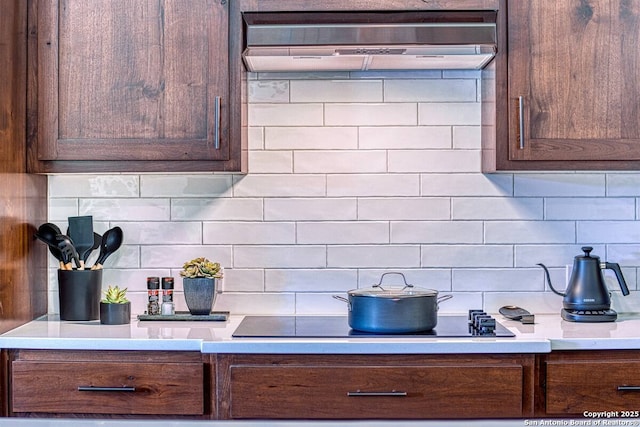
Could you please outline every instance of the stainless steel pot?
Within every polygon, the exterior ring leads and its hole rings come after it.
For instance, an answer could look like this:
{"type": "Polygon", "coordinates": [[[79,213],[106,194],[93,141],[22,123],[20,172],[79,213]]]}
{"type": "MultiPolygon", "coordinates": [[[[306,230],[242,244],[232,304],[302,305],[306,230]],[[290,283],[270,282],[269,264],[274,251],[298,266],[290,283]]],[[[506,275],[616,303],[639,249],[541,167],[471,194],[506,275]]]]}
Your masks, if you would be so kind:
{"type": "Polygon", "coordinates": [[[430,289],[422,289],[406,283],[406,277],[402,273],[394,272],[389,272],[382,275],[379,283],[369,288],[352,290],[348,291],[348,299],[334,294],[334,298],[349,303],[348,320],[350,328],[360,331],[374,333],[406,333],[428,331],[434,328],[437,323],[437,314],[439,302],[452,298],[452,294],[438,297],[438,291],[430,289]],[[391,274],[401,275],[405,285],[401,287],[381,287],[385,276],[391,274]]]}

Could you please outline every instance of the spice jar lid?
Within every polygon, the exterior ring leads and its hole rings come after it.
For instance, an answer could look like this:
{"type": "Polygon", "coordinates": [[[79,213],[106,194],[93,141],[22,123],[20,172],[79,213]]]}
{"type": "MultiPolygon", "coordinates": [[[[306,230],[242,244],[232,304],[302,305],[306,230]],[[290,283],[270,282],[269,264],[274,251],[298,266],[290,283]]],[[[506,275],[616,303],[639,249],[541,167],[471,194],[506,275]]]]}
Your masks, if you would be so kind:
{"type": "Polygon", "coordinates": [[[160,284],[160,280],[159,277],[148,277],[147,280],[147,288],[150,289],[159,289],[160,284]]]}
{"type": "Polygon", "coordinates": [[[174,278],[172,277],[163,277],[162,280],[162,289],[173,289],[174,287],[174,278]]]}

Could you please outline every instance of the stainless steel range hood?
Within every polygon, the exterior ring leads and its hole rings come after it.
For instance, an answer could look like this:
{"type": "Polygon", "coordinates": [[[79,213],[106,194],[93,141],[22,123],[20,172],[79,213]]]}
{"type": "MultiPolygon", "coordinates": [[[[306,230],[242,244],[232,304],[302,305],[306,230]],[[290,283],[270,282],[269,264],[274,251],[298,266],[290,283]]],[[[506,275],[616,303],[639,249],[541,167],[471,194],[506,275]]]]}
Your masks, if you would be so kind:
{"type": "Polygon", "coordinates": [[[386,12],[352,13],[339,12],[329,13],[244,13],[245,46],[243,60],[248,70],[258,72],[404,70],[447,69],[481,69],[495,56],[497,45],[496,11],[462,11],[458,12],[386,12]]]}

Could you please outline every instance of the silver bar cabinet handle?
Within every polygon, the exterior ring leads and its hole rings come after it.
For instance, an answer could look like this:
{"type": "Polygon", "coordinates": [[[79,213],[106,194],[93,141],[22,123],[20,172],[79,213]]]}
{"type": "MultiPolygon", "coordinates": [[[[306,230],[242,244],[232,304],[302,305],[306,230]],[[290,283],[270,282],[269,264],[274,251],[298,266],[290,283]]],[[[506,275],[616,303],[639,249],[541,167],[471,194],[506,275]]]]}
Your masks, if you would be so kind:
{"type": "Polygon", "coordinates": [[[347,392],[347,397],[371,397],[369,396],[378,397],[405,397],[409,394],[405,391],[398,391],[394,390],[390,391],[379,391],[381,392],[368,391],[370,392],[357,390],[358,391],[351,391],[347,392]]]}
{"type": "Polygon", "coordinates": [[[520,138],[519,143],[519,147],[520,149],[524,149],[524,130],[525,132],[524,125],[524,100],[523,96],[519,96],[518,100],[519,104],[519,136],[520,138]]]}
{"type": "Polygon", "coordinates": [[[640,386],[617,386],[617,391],[640,391],[640,386]]]}
{"type": "Polygon", "coordinates": [[[220,118],[221,106],[221,97],[216,95],[214,103],[214,118],[215,122],[214,133],[214,146],[217,151],[220,147],[220,124],[221,116],[220,118]]]}
{"type": "Polygon", "coordinates": [[[130,386],[116,387],[111,387],[89,386],[78,386],[78,391],[113,392],[134,392],[136,391],[135,387],[130,386]]]}

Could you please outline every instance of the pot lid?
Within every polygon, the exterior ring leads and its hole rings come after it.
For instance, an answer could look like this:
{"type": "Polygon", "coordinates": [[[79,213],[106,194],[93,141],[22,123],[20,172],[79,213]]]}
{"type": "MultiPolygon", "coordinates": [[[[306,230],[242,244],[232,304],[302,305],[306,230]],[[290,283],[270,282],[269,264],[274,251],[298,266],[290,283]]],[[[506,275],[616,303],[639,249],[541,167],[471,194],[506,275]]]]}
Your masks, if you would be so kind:
{"type": "Polygon", "coordinates": [[[436,296],[438,295],[438,291],[430,289],[419,288],[412,285],[406,285],[402,287],[393,287],[387,286],[383,287],[378,284],[368,288],[358,289],[348,291],[349,296],[366,296],[384,298],[408,298],[413,297],[436,296]]]}

